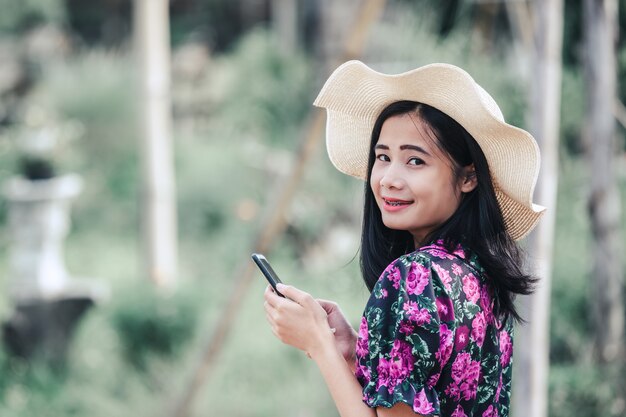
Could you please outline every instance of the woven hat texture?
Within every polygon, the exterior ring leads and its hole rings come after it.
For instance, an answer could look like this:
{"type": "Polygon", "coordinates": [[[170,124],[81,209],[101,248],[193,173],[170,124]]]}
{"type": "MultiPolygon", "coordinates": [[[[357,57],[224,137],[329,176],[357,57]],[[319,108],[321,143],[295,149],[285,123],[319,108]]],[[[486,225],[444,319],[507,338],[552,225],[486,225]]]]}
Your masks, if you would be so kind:
{"type": "Polygon", "coordinates": [[[478,143],[486,157],[507,230],[513,239],[518,240],[526,236],[537,224],[546,208],[532,203],[533,194],[539,171],[540,157],[538,145],[530,133],[506,123],[499,107],[490,95],[465,71],[453,65],[437,63],[424,66],[401,74],[389,75],[377,72],[359,61],[348,61],[336,69],[326,82],[313,105],[327,109],[326,144],[330,159],[337,169],[346,174],[362,179],[366,178],[369,144],[375,120],[383,109],[395,101],[408,100],[424,103],[443,112],[455,120],[468,131],[478,143]]]}

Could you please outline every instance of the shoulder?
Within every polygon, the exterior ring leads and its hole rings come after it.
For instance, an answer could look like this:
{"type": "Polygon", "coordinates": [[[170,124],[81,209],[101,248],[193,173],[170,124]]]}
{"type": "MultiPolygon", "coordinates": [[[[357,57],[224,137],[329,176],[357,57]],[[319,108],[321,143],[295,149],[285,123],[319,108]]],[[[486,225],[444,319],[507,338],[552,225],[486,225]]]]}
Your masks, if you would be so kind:
{"type": "Polygon", "coordinates": [[[420,294],[429,282],[431,273],[431,262],[429,258],[418,251],[415,251],[397,258],[386,267],[378,281],[374,289],[375,292],[377,288],[381,290],[401,291],[405,291],[409,294],[420,294]]]}

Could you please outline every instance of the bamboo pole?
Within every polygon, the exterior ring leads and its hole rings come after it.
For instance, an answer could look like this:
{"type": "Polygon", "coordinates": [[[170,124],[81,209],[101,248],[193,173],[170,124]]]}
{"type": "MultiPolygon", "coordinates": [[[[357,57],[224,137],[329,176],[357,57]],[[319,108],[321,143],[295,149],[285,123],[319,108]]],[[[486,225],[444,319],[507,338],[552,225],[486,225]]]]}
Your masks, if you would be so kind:
{"type": "Polygon", "coordinates": [[[535,193],[535,200],[548,208],[537,228],[529,237],[528,251],[535,268],[535,274],[540,279],[535,293],[530,296],[520,297],[522,316],[529,321],[528,325],[519,327],[516,338],[516,361],[518,365],[515,370],[516,378],[513,385],[512,416],[517,417],[526,416],[547,417],[548,407],[549,336],[550,296],[552,273],[558,178],[558,154],[562,63],[561,58],[563,18],[563,0],[533,0],[534,20],[534,43],[532,65],[533,69],[529,105],[529,118],[530,130],[537,140],[541,150],[541,168],[535,193]]]}
{"type": "Polygon", "coordinates": [[[584,0],[583,5],[586,46],[584,60],[586,95],[586,112],[584,136],[587,163],[591,169],[590,192],[588,199],[588,210],[593,238],[590,250],[593,255],[593,266],[591,278],[590,310],[592,315],[595,357],[601,364],[618,363],[622,360],[624,327],[622,247],[621,240],[621,202],[615,167],[616,137],[616,125],[613,113],[616,104],[617,78],[616,48],[618,36],[617,12],[618,5],[616,0],[584,0]]]}
{"type": "MultiPolygon", "coordinates": [[[[233,326],[245,293],[250,286],[255,268],[249,257],[252,252],[268,252],[276,238],[285,228],[285,215],[302,179],[306,167],[323,135],[325,120],[324,110],[314,108],[309,116],[305,133],[300,143],[295,162],[292,167],[292,171],[276,189],[276,198],[269,199],[276,202],[262,224],[262,226],[250,249],[243,254],[241,266],[236,270],[234,278],[235,284],[210,338],[203,347],[201,356],[189,382],[169,415],[175,417],[187,417],[199,388],[208,380],[214,368],[214,364],[222,349],[233,326]]],[[[384,10],[385,0],[368,0],[362,9],[346,41],[343,55],[340,61],[360,56],[364,48],[366,37],[370,27],[384,10]]]]}
{"type": "Polygon", "coordinates": [[[175,178],[171,134],[170,56],[169,19],[169,2],[165,0],[134,0],[134,23],[136,50],[140,66],[141,148],[140,156],[141,164],[141,205],[143,268],[146,274],[157,286],[170,290],[175,284],[177,268],[177,226],[175,178]]]}

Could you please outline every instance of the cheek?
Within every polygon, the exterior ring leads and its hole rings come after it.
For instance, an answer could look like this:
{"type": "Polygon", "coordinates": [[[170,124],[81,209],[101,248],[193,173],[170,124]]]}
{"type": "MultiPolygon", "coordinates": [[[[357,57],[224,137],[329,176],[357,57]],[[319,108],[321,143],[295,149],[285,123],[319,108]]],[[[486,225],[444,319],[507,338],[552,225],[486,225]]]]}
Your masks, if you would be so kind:
{"type": "Polygon", "coordinates": [[[378,195],[378,191],[380,187],[380,176],[377,170],[373,169],[371,174],[370,177],[370,188],[374,195],[378,195]]]}

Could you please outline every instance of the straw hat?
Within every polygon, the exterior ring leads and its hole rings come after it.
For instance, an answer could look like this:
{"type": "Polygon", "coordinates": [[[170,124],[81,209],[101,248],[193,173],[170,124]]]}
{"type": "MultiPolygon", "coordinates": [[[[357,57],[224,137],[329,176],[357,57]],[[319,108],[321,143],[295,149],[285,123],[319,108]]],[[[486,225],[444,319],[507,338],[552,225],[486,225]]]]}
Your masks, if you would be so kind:
{"type": "Polygon", "coordinates": [[[454,119],[468,131],[478,143],[486,157],[494,184],[497,199],[509,234],[515,240],[523,239],[535,226],[546,208],[532,203],[533,192],[538,177],[540,158],[538,145],[530,133],[506,123],[498,106],[490,95],[474,81],[468,73],[454,65],[435,63],[396,75],[388,75],[377,72],[358,61],[349,61],[337,68],[325,83],[313,105],[327,109],[327,126],[326,139],[328,153],[331,161],[341,172],[362,179],[366,178],[370,138],[375,121],[382,110],[391,103],[402,100],[421,102],[438,109],[454,119]]]}

